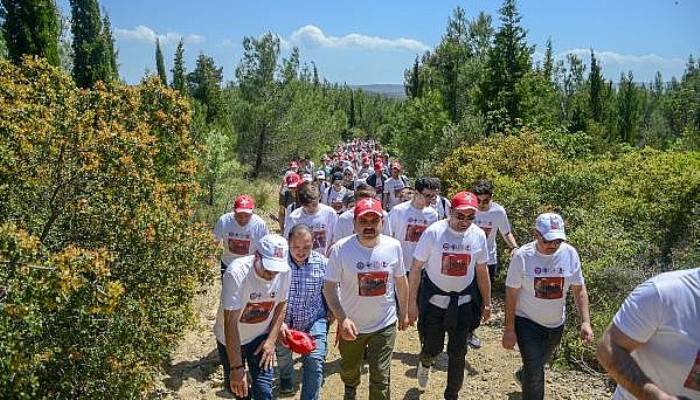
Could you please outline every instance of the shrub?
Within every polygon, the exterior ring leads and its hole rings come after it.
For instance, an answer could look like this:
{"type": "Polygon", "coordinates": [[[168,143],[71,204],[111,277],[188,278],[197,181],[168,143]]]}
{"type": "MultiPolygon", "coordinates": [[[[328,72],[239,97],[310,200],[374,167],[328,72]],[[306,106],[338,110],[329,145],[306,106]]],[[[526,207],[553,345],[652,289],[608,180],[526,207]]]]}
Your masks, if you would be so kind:
{"type": "Polygon", "coordinates": [[[191,316],[190,301],[198,285],[210,278],[212,268],[207,259],[213,252],[209,227],[193,223],[193,199],[198,198],[198,156],[202,148],[189,136],[190,110],[185,99],[151,79],[136,87],[99,85],[93,90],[78,90],[68,76],[42,61],[26,58],[19,67],[0,60],[0,177],[0,292],[0,392],[3,398],[138,398],[149,386],[154,372],[165,359],[191,316]]]}

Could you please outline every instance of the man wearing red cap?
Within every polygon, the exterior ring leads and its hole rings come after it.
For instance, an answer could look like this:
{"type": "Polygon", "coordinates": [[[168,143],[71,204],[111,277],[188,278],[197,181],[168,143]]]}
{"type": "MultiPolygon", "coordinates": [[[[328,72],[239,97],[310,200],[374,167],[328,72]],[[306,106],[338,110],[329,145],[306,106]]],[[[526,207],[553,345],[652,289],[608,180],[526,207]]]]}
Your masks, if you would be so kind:
{"type": "Polygon", "coordinates": [[[280,230],[284,231],[285,218],[289,215],[289,213],[298,207],[298,187],[303,184],[303,179],[296,173],[290,173],[285,178],[285,188],[280,194],[279,199],[278,222],[280,225],[280,230]]]}
{"type": "Polygon", "coordinates": [[[383,193],[384,193],[383,200],[383,205],[386,210],[389,211],[395,206],[401,202],[401,192],[408,184],[407,178],[401,174],[402,170],[401,164],[397,161],[396,161],[391,164],[391,176],[384,182],[383,193]]]}
{"type": "Polygon", "coordinates": [[[341,356],[341,377],[345,386],[344,400],[354,400],[360,380],[363,357],[366,351],[370,374],[369,398],[373,400],[390,400],[390,368],[396,333],[397,320],[399,330],[404,330],[408,325],[407,308],[408,286],[404,268],[400,244],[397,240],[381,234],[383,224],[381,203],[374,198],[365,198],[358,201],[355,208],[355,235],[343,239],[332,246],[324,286],[324,294],[329,307],[338,320],[338,329],[340,337],[339,349],[341,356]],[[399,303],[399,314],[397,318],[396,298],[399,303]]]}
{"type": "Polygon", "coordinates": [[[247,195],[239,195],[234,202],[233,211],[225,214],[220,217],[217,222],[214,229],[214,234],[216,241],[223,244],[223,251],[221,257],[221,276],[227,267],[234,259],[249,255],[254,254],[257,244],[262,237],[268,234],[268,229],[264,220],[253,212],[255,204],[253,198],[247,195]]]}
{"type": "Polygon", "coordinates": [[[503,347],[512,350],[517,341],[523,363],[523,367],[515,373],[522,386],[522,399],[527,400],[543,400],[545,390],[545,377],[544,366],[551,358],[562,337],[566,315],[566,299],[569,288],[573,290],[575,304],[581,316],[580,337],[585,342],[589,342],[594,338],[590,322],[589,303],[578,253],[574,247],[566,243],[564,222],[560,215],[553,213],[544,213],[537,216],[534,232],[535,240],[519,248],[511,259],[506,278],[506,295],[504,328],[502,342],[503,347]]]}
{"type": "Polygon", "coordinates": [[[460,192],[452,198],[449,219],[436,222],[424,231],[416,247],[410,277],[409,321],[418,321],[418,330],[421,341],[421,349],[417,374],[419,388],[427,387],[431,365],[444,348],[445,332],[450,336],[447,347],[448,361],[447,385],[444,394],[445,400],[456,400],[463,384],[467,350],[467,338],[480,324],[481,320],[488,321],[491,313],[491,299],[489,278],[486,263],[488,257],[485,233],[473,223],[478,203],[475,195],[470,192],[460,192]]]}
{"type": "Polygon", "coordinates": [[[383,173],[384,166],[381,160],[379,160],[374,163],[374,172],[367,178],[366,183],[375,189],[376,193],[376,198],[381,201],[383,196],[384,188],[384,183],[389,177],[383,173]]]}

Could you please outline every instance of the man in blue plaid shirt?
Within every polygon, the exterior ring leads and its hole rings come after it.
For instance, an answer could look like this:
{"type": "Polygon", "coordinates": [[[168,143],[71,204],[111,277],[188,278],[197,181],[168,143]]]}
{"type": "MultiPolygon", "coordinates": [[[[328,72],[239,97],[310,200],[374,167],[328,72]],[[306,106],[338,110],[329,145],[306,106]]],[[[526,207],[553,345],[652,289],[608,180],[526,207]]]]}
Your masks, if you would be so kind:
{"type": "MultiPolygon", "coordinates": [[[[320,391],[323,381],[323,367],[325,360],[328,325],[327,308],[323,295],[323,286],[327,263],[327,258],[316,251],[312,251],[313,243],[313,237],[310,228],[303,224],[298,224],[289,231],[289,263],[291,270],[291,281],[284,324],[281,329],[280,337],[286,337],[286,329],[293,329],[309,333],[316,340],[316,349],[309,354],[302,357],[303,379],[300,400],[317,400],[320,395],[320,391]]],[[[277,354],[280,377],[280,395],[291,395],[295,393],[293,355],[290,349],[278,343],[277,348],[277,354]]]]}

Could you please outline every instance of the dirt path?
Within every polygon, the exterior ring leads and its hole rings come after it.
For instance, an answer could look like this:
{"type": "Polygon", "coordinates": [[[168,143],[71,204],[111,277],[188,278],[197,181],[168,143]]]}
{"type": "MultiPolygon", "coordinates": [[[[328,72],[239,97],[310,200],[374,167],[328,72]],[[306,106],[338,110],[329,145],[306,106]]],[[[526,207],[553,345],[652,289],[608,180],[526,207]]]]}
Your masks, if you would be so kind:
{"type": "MultiPolygon", "coordinates": [[[[186,334],[172,356],[172,360],[158,380],[152,399],[220,399],[233,398],[222,390],[223,376],[215,346],[215,340],[212,332],[220,287],[218,282],[199,294],[195,304],[198,317],[195,327],[186,334]]],[[[479,350],[469,350],[466,381],[461,392],[462,399],[520,399],[520,389],[513,377],[513,371],[520,366],[519,353],[506,351],[499,345],[503,317],[501,312],[495,312],[493,322],[477,330],[484,346],[479,350]]],[[[445,354],[441,355],[431,375],[429,386],[425,392],[418,391],[415,381],[418,350],[418,336],[415,328],[398,333],[392,365],[392,399],[440,399],[445,386],[447,358],[445,354]]],[[[611,394],[604,379],[575,371],[547,370],[547,399],[609,399],[611,394]]],[[[322,399],[342,399],[343,385],[339,375],[339,354],[335,347],[329,352],[327,359],[326,378],[322,394],[322,399]]],[[[358,394],[359,399],[367,399],[367,374],[365,368],[358,394]]],[[[335,334],[335,324],[331,329],[332,338],[335,334]]],[[[298,395],[290,398],[298,399],[298,395]]]]}

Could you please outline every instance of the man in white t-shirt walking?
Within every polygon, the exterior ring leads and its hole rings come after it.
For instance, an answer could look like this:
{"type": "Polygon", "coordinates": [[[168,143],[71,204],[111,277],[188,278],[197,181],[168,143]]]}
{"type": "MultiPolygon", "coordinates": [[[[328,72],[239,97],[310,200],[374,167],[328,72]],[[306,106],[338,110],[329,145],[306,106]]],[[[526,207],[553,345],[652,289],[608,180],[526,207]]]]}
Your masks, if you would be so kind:
{"type": "Polygon", "coordinates": [[[422,177],[416,180],[416,192],[411,201],[404,202],[397,205],[393,208],[389,214],[389,223],[391,231],[394,237],[400,241],[403,253],[404,264],[409,271],[413,258],[413,253],[422,234],[429,226],[438,220],[437,212],[430,205],[431,201],[436,198],[439,187],[439,179],[430,177],[422,177]]]}
{"type": "Polygon", "coordinates": [[[402,170],[402,166],[398,161],[394,161],[391,165],[391,176],[384,182],[383,191],[383,200],[382,202],[385,210],[390,211],[398,204],[401,203],[401,193],[408,184],[407,178],[401,174],[402,170]]]}
{"type": "Polygon", "coordinates": [[[450,218],[434,223],[424,231],[415,250],[410,279],[409,321],[414,322],[417,318],[421,347],[417,375],[419,387],[423,388],[427,386],[431,366],[444,347],[445,332],[449,335],[447,353],[449,358],[448,365],[447,385],[444,394],[445,400],[457,400],[463,384],[467,350],[467,338],[482,321],[489,321],[491,312],[491,297],[487,266],[487,248],[485,233],[472,223],[477,207],[476,196],[469,192],[461,192],[452,197],[450,218]]]}
{"type": "Polygon", "coordinates": [[[512,349],[517,341],[524,367],[516,372],[516,378],[522,383],[522,400],[540,400],[544,398],[545,387],[544,366],[550,359],[561,340],[566,318],[566,296],[570,286],[574,295],[574,301],[581,317],[580,335],[583,342],[589,342],[594,338],[590,322],[589,303],[579,256],[575,248],[567,243],[563,218],[556,213],[545,213],[537,216],[534,232],[535,240],[523,246],[516,251],[509,265],[506,281],[505,325],[502,340],[503,348],[512,349]]]}
{"type": "Polygon", "coordinates": [[[257,244],[262,237],[268,234],[268,229],[264,220],[253,212],[255,205],[254,199],[246,194],[237,196],[234,202],[233,211],[225,214],[220,217],[217,222],[214,229],[214,235],[218,243],[223,243],[223,251],[221,257],[221,276],[230,263],[237,258],[249,255],[254,254],[257,244]]]}
{"type": "Polygon", "coordinates": [[[405,274],[400,244],[397,240],[382,234],[382,207],[378,199],[364,198],[357,202],[355,209],[355,228],[356,234],[343,239],[331,247],[324,287],[324,294],[329,307],[337,318],[340,338],[339,348],[341,356],[341,378],[345,386],[344,400],[354,400],[360,381],[363,358],[366,351],[369,368],[369,400],[390,400],[390,369],[396,334],[396,324],[398,319],[399,330],[404,330],[408,325],[407,312],[408,285],[405,274]],[[397,298],[400,312],[397,319],[397,298]]]}
{"type": "Polygon", "coordinates": [[[319,204],[320,194],[318,187],[314,185],[304,185],[299,191],[298,196],[301,207],[291,212],[285,224],[284,236],[288,237],[289,231],[296,225],[302,223],[306,225],[312,230],[313,238],[313,249],[325,255],[330,245],[338,216],[334,209],[324,204],[319,204]]]}
{"type": "Polygon", "coordinates": [[[345,211],[343,208],[343,199],[345,195],[348,191],[343,185],[343,178],[342,173],[338,172],[332,175],[332,183],[331,187],[327,188],[326,192],[322,193],[322,202],[327,205],[331,207],[339,214],[345,211]]]}
{"type": "Polygon", "coordinates": [[[648,280],[632,291],[616,314],[598,346],[597,355],[601,364],[618,384],[613,400],[656,399],[672,400],[679,399],[700,400],[700,268],[663,273],[648,280]]]}
{"type": "Polygon", "coordinates": [[[239,258],[233,261],[226,270],[223,277],[221,300],[223,310],[223,318],[217,318],[214,328],[219,355],[224,369],[225,386],[239,399],[248,399],[250,393],[255,400],[268,400],[273,398],[272,385],[274,378],[274,363],[277,337],[285,317],[286,303],[290,283],[288,258],[288,246],[286,240],[279,235],[272,234],[262,237],[255,255],[239,258]],[[252,381],[248,381],[248,372],[252,381]]]}

